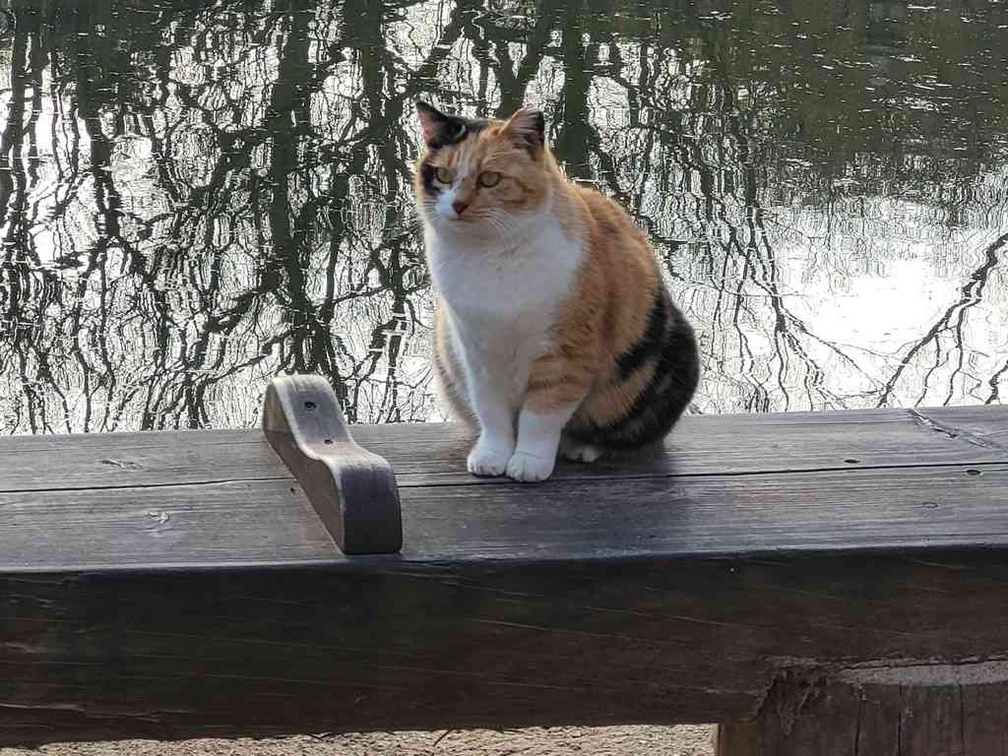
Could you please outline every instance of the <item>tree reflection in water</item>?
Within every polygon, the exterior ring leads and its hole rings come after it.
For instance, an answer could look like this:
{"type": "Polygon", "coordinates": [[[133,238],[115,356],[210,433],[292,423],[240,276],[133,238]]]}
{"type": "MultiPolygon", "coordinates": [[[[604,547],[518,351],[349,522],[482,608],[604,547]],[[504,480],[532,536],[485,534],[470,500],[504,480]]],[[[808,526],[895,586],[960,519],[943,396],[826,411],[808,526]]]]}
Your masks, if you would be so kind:
{"type": "Polygon", "coordinates": [[[269,376],[295,370],[328,375],[354,422],[393,422],[438,418],[429,391],[430,292],[409,191],[416,136],[411,103],[421,94],[450,109],[492,116],[532,102],[546,111],[556,152],[573,177],[595,183],[630,207],[659,249],[674,292],[691,314],[702,340],[706,371],[695,411],[730,412],[1003,401],[1008,381],[1008,81],[1008,7],[960,1],[942,9],[891,2],[829,0],[800,7],[776,2],[695,3],[565,2],[307,2],[13,2],[0,49],[0,84],[7,113],[0,141],[0,428],[9,433],[250,425],[269,376]]]}

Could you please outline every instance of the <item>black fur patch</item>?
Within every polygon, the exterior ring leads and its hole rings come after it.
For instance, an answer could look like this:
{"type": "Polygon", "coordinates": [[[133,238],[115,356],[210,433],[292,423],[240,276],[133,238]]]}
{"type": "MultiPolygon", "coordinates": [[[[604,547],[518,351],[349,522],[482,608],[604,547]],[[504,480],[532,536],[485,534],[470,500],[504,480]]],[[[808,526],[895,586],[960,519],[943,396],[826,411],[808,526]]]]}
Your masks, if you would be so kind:
{"type": "Polygon", "coordinates": [[[537,159],[542,152],[545,144],[545,120],[543,114],[539,111],[525,111],[531,123],[531,130],[522,129],[520,143],[533,159],[537,159]]]}
{"type": "Polygon", "coordinates": [[[661,346],[654,375],[625,415],[606,425],[583,428],[569,428],[564,432],[577,441],[611,449],[635,449],[658,441],[668,433],[685,410],[699,382],[699,355],[692,328],[679,310],[667,300],[666,316],[662,331],[661,346]]]}
{"type": "Polygon", "coordinates": [[[456,115],[443,113],[424,103],[418,101],[417,108],[433,120],[436,126],[433,136],[425,142],[430,150],[437,150],[447,146],[460,143],[471,135],[476,134],[486,129],[489,125],[489,121],[481,119],[471,119],[456,115]]]}
{"type": "Polygon", "coordinates": [[[436,168],[424,160],[420,167],[421,182],[425,192],[430,196],[437,196],[442,191],[437,185],[435,181],[436,168]]]}
{"type": "Polygon", "coordinates": [[[666,308],[668,297],[667,293],[662,288],[657,295],[648,316],[648,322],[645,331],[639,340],[616,358],[618,380],[625,380],[635,371],[644,365],[650,357],[661,350],[663,343],[667,317],[666,308]]]}
{"type": "Polygon", "coordinates": [[[530,135],[529,142],[537,147],[543,147],[545,143],[545,122],[544,115],[539,111],[532,111],[530,115],[533,121],[534,131],[534,135],[530,135]]]}

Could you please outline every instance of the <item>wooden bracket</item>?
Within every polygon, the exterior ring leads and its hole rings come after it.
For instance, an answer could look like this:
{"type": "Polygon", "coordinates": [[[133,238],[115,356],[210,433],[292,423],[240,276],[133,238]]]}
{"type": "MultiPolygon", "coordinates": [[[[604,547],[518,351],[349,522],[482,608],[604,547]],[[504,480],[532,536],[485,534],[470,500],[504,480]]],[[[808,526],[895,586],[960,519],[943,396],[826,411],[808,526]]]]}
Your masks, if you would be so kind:
{"type": "Polygon", "coordinates": [[[350,555],[396,553],[402,548],[402,530],[399,494],[393,471],[387,460],[366,450],[354,442],[332,388],[323,377],[312,375],[294,375],[273,378],[265,395],[262,417],[262,426],[268,442],[294,474],[327,529],[343,553],[350,555]]]}

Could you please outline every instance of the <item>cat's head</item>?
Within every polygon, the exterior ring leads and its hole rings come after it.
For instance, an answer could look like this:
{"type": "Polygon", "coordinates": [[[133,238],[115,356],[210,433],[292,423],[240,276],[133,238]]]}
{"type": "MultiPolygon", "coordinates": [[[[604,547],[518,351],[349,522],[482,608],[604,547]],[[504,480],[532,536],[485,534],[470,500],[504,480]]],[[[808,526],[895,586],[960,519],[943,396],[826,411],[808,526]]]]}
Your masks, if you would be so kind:
{"type": "Polygon", "coordinates": [[[552,177],[556,168],[545,144],[545,125],[542,113],[534,110],[520,109],[507,120],[479,120],[443,113],[422,101],[416,107],[426,149],[419,159],[415,180],[417,206],[424,220],[436,229],[446,233],[506,237],[519,227],[542,212],[550,194],[552,177]]]}

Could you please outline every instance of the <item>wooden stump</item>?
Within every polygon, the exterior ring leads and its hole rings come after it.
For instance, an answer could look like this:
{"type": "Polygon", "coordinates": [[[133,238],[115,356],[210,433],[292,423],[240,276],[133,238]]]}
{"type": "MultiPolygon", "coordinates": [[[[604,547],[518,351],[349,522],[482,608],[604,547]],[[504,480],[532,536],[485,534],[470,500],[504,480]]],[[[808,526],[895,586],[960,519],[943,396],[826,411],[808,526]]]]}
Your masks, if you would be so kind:
{"type": "Polygon", "coordinates": [[[718,756],[1005,756],[1008,752],[1008,661],[967,664],[868,668],[843,671],[832,677],[817,677],[806,674],[785,675],[775,683],[754,722],[721,725],[716,738],[718,756]]]}

